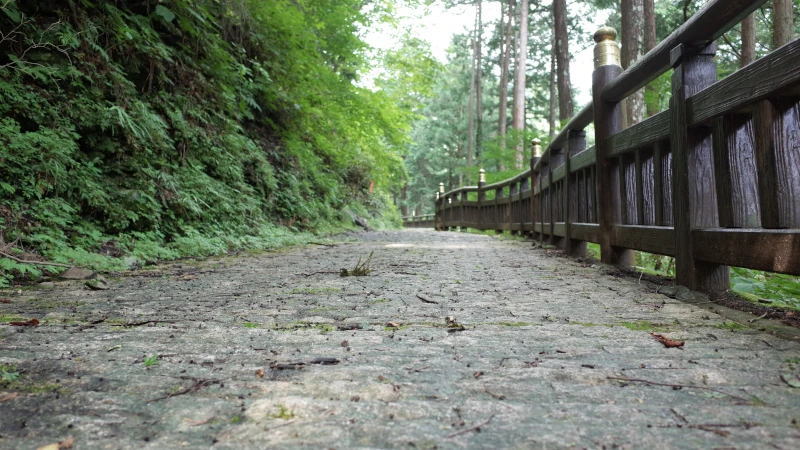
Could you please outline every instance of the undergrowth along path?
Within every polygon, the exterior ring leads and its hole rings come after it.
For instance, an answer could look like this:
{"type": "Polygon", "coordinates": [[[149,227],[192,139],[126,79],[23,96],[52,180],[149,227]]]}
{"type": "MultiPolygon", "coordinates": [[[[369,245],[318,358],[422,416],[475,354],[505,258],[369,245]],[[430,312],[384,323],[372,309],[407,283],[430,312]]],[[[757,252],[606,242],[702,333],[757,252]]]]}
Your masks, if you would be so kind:
{"type": "Polygon", "coordinates": [[[0,322],[37,319],[40,325],[23,327],[0,324],[0,369],[9,380],[0,382],[0,448],[34,448],[72,438],[80,448],[568,448],[711,448],[796,448],[800,438],[800,388],[792,387],[800,371],[800,341],[781,338],[722,318],[702,303],[689,304],[663,296],[649,282],[609,275],[606,268],[562,257],[524,242],[463,233],[407,230],[358,234],[333,246],[296,247],[254,256],[213,259],[193,267],[181,262],[115,280],[108,291],[89,291],[79,284],[59,283],[53,288],[0,292],[0,322]],[[368,276],[340,277],[340,269],[351,269],[372,254],[368,276]],[[651,334],[685,343],[669,349],[651,334]]]}

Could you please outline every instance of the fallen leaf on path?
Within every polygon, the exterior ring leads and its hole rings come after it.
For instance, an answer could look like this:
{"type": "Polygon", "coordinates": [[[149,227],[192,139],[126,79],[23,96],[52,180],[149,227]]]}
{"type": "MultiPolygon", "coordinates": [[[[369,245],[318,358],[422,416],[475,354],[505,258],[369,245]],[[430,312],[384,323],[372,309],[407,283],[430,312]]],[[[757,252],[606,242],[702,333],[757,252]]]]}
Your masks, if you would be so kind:
{"type": "Polygon", "coordinates": [[[0,303],[12,303],[12,300],[6,299],[0,299],[0,303]]]}
{"type": "Polygon", "coordinates": [[[475,371],[473,375],[475,379],[477,379],[485,373],[481,371],[475,371]]]}
{"type": "Polygon", "coordinates": [[[673,348],[680,347],[684,346],[685,342],[671,339],[659,334],[648,333],[653,337],[659,342],[661,342],[665,347],[669,348],[673,348]]]}
{"type": "Polygon", "coordinates": [[[34,318],[27,321],[19,321],[9,322],[9,325],[16,326],[37,326],[41,323],[36,319],[34,318]]]}
{"type": "Polygon", "coordinates": [[[400,326],[400,325],[394,322],[388,322],[387,325],[388,326],[395,328],[399,328],[400,326]]]}
{"type": "Polygon", "coordinates": [[[256,375],[257,377],[262,378],[265,376],[264,370],[260,368],[258,370],[257,368],[256,375]]]}
{"type": "Polygon", "coordinates": [[[57,443],[46,445],[38,448],[37,450],[66,450],[71,449],[74,443],[74,439],[72,437],[68,437],[62,441],[57,443]]]}
{"type": "Polygon", "coordinates": [[[340,344],[341,347],[349,347],[349,342],[347,340],[343,340],[340,344]]]}
{"type": "Polygon", "coordinates": [[[800,388],[800,375],[784,374],[782,376],[781,374],[781,379],[790,386],[794,388],[800,388]]]}
{"type": "Polygon", "coordinates": [[[20,396],[20,394],[18,393],[11,393],[1,397],[0,398],[0,403],[1,403],[12,400],[20,396]]]}

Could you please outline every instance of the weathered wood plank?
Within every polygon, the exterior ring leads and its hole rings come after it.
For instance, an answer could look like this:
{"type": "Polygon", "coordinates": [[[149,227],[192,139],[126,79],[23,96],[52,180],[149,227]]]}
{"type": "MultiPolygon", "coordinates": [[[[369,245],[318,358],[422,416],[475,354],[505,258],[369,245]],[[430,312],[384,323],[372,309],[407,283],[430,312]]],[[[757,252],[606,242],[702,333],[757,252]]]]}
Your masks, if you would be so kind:
{"type": "Polygon", "coordinates": [[[655,218],[655,210],[654,201],[655,197],[654,178],[654,163],[653,165],[654,156],[651,148],[639,150],[640,167],[637,176],[637,195],[641,202],[637,207],[639,208],[639,224],[644,225],[656,225],[655,218]],[[641,187],[641,194],[638,192],[641,187]]]}
{"type": "Polygon", "coordinates": [[[795,99],[777,99],[758,103],[754,113],[754,122],[756,141],[756,157],[758,172],[760,206],[761,210],[761,223],[764,228],[800,228],[800,106],[795,99]]]}
{"type": "Polygon", "coordinates": [[[725,228],[760,228],[760,215],[758,193],[758,176],[756,171],[755,144],[753,121],[751,117],[730,115],[715,119],[713,125],[714,135],[713,139],[719,214],[719,226],[725,228]]]}
{"type": "Polygon", "coordinates": [[[574,156],[571,161],[570,167],[570,171],[574,173],[580,170],[587,168],[596,164],[596,150],[595,146],[592,146],[574,156]]]}
{"type": "Polygon", "coordinates": [[[665,224],[663,213],[664,194],[663,153],[662,148],[665,147],[663,141],[654,144],[653,152],[653,208],[654,220],[653,225],[661,226],[665,224]]]}
{"type": "Polygon", "coordinates": [[[612,230],[612,239],[615,246],[636,250],[670,256],[675,256],[675,236],[673,227],[644,226],[634,225],[615,225],[612,230]]]}
{"type": "Polygon", "coordinates": [[[687,104],[690,112],[689,124],[694,125],[706,122],[716,117],[733,112],[745,106],[753,104],[789,87],[796,86],[800,80],[800,40],[796,40],[723,79],[691,97],[687,104]]]}
{"type": "Polygon", "coordinates": [[[599,224],[585,223],[575,223],[571,225],[571,235],[573,238],[578,240],[597,243],[600,239],[600,229],[599,224]]]}
{"type": "Polygon", "coordinates": [[[565,178],[566,172],[566,165],[562,164],[562,165],[554,169],[553,168],[552,177],[552,182],[555,183],[560,181],[565,178]]]}
{"type": "Polygon", "coordinates": [[[696,243],[695,252],[696,258],[707,262],[787,274],[800,275],[800,231],[796,230],[733,229],[706,229],[692,231],[696,243]]]}
{"type": "Polygon", "coordinates": [[[631,153],[638,148],[645,147],[669,137],[669,111],[663,111],[636,124],[608,138],[610,140],[611,156],[620,156],[626,154],[631,153]]]}

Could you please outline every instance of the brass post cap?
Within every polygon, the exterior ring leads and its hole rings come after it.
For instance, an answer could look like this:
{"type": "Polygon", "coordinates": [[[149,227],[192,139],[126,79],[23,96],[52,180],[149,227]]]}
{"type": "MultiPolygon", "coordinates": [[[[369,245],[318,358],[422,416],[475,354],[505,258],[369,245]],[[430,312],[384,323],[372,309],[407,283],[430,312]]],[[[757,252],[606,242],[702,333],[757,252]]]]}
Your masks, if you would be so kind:
{"type": "Polygon", "coordinates": [[[615,41],[617,37],[617,31],[613,28],[608,26],[604,26],[597,30],[594,35],[594,39],[596,43],[600,43],[600,42],[608,40],[615,41]]]}
{"type": "Polygon", "coordinates": [[[597,31],[594,35],[594,39],[596,43],[594,50],[594,62],[595,68],[611,65],[621,66],[620,48],[616,41],[617,33],[613,27],[604,26],[597,31]]]}
{"type": "Polygon", "coordinates": [[[485,170],[481,168],[479,171],[479,182],[485,183],[486,181],[486,179],[485,170]]]}
{"type": "Polygon", "coordinates": [[[440,182],[439,187],[439,191],[440,193],[444,193],[445,192],[444,189],[444,183],[442,182],[440,182]]]}
{"type": "Polygon", "coordinates": [[[541,140],[537,138],[536,138],[532,140],[533,148],[532,154],[533,156],[538,158],[542,156],[542,151],[541,140]]]}

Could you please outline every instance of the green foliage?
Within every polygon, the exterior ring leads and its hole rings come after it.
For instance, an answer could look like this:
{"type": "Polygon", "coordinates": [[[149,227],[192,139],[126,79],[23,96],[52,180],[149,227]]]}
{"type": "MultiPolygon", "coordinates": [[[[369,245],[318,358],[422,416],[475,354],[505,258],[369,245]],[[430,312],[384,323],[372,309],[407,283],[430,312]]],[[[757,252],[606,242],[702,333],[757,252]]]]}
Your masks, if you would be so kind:
{"type": "Polygon", "coordinates": [[[154,354],[144,359],[144,366],[146,367],[150,367],[154,365],[158,364],[158,358],[159,358],[158,354],[154,354]]]}
{"type": "Polygon", "coordinates": [[[749,299],[758,301],[763,299],[771,306],[790,309],[800,311],[800,278],[793,276],[734,267],[731,271],[731,289],[749,299]]]}
{"type": "MultiPolygon", "coordinates": [[[[1,242],[14,242],[51,260],[96,268],[117,269],[160,259],[218,254],[241,247],[267,248],[304,239],[289,232],[329,231],[350,221],[340,213],[350,204],[380,203],[379,216],[394,210],[384,196],[406,178],[401,156],[411,111],[386,92],[369,90],[358,86],[359,72],[367,67],[366,47],[359,37],[363,28],[388,16],[389,2],[376,2],[363,10],[360,0],[273,0],[185,0],[105,2],[82,0],[63,2],[12,0],[0,3],[0,30],[6,37],[0,63],[0,216],[1,242]]],[[[0,286],[8,285],[11,275],[39,277],[39,269],[17,265],[0,258],[0,286]]],[[[389,216],[385,227],[397,222],[389,216]]]]}
{"type": "Polygon", "coordinates": [[[15,366],[11,365],[0,364],[0,385],[4,384],[7,385],[17,380],[20,375],[15,366]]]}

